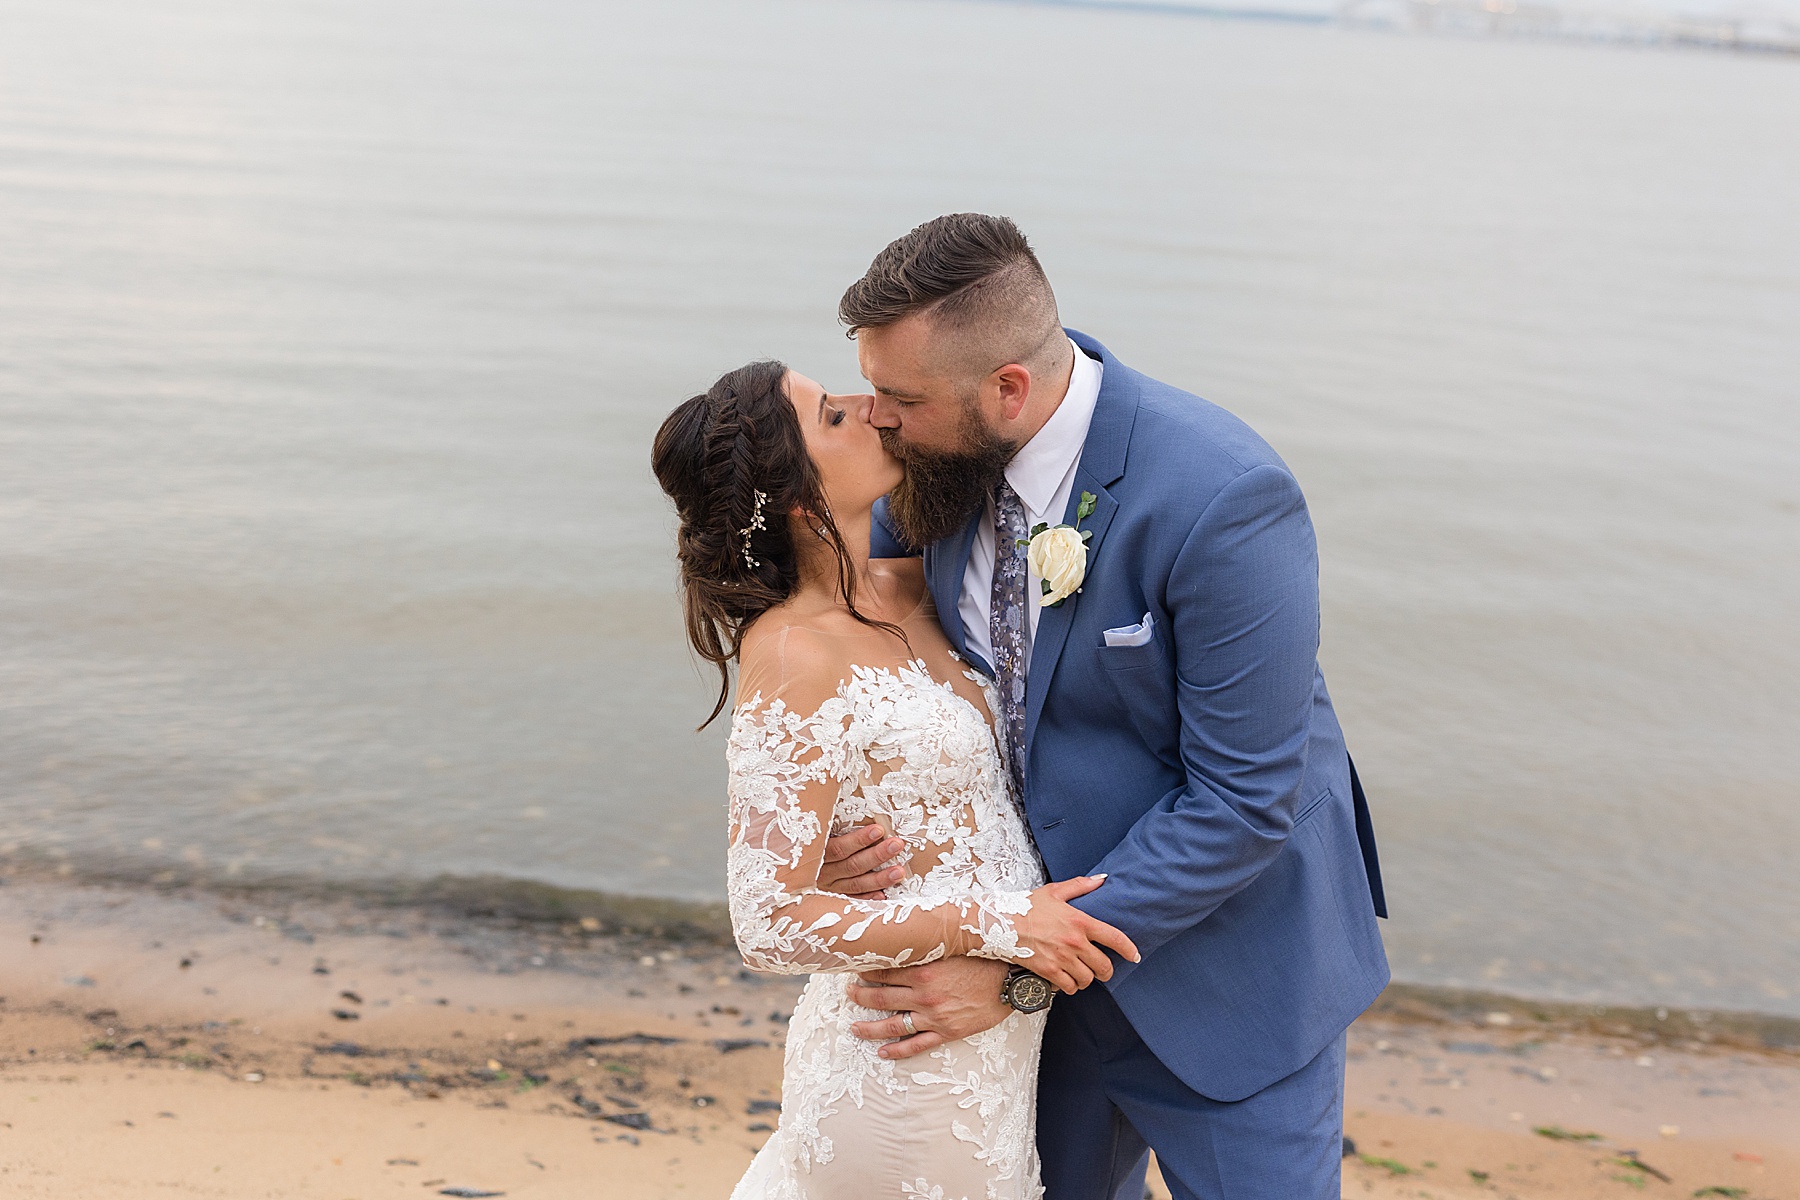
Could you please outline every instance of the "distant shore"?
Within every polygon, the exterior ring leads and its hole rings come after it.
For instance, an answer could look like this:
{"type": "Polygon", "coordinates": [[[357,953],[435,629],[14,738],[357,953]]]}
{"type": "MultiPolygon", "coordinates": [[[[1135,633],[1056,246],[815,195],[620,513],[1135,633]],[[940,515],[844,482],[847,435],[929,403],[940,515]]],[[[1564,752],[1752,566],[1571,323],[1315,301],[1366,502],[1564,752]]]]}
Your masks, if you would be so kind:
{"type": "MultiPolygon", "coordinates": [[[[23,1196],[131,1197],[153,1183],[177,1195],[362,1196],[423,1185],[525,1197],[724,1196],[778,1118],[781,1043],[798,980],[746,973],[699,907],[437,883],[400,898],[305,888],[221,890],[70,882],[13,875],[0,889],[0,1190],[23,1196]]],[[[1357,1148],[1346,1166],[1346,1196],[1605,1196],[1640,1187],[1654,1195],[1792,1196],[1800,1186],[1800,1021],[1743,1015],[1554,1004],[1444,989],[1396,986],[1352,1029],[1346,1127],[1357,1148]]]]}

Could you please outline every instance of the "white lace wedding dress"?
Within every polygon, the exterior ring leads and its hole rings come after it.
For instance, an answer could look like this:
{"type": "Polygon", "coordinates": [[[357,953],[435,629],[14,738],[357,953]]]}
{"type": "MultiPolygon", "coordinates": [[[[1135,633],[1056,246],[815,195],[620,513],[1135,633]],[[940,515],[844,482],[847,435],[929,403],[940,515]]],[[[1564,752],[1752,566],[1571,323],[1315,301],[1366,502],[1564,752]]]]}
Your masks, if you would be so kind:
{"type": "MultiPolygon", "coordinates": [[[[849,1030],[852,1023],[888,1016],[850,1003],[845,986],[859,970],[927,962],[954,952],[1004,959],[1016,951],[1011,917],[1026,911],[1044,873],[1016,807],[990,722],[997,705],[986,681],[945,649],[897,662],[880,635],[858,638],[790,628],[774,633],[741,683],[727,751],[730,807],[729,898],[736,938],[747,964],[764,971],[812,974],[793,1015],[786,1044],[781,1122],[733,1193],[733,1200],[1033,1200],[1042,1195],[1034,1136],[1038,1057],[1044,1014],[1015,1014],[983,1033],[910,1059],[886,1060],[849,1030]],[[851,901],[815,888],[826,835],[873,820],[907,841],[912,872],[880,902],[851,901]],[[839,677],[831,662],[856,663],[833,691],[798,681],[839,677]]],[[[925,604],[916,627],[937,622],[925,604]]]]}

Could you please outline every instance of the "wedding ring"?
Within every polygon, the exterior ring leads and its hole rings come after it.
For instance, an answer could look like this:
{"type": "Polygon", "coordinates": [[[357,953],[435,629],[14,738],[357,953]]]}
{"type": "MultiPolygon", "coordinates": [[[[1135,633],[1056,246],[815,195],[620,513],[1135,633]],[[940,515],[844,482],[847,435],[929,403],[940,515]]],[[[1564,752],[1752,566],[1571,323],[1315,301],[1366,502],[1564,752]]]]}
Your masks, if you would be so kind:
{"type": "Polygon", "coordinates": [[[902,1013],[902,1025],[908,1037],[917,1035],[918,1031],[915,1025],[913,1013],[909,1011],[902,1013]]]}

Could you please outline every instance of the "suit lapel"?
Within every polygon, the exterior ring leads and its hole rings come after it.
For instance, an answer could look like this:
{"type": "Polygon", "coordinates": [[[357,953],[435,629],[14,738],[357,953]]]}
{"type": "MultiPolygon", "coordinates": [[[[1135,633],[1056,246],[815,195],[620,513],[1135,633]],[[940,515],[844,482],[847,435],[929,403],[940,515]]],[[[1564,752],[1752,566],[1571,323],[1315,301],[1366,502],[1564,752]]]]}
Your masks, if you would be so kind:
{"type": "MultiPolygon", "coordinates": [[[[1032,647],[1027,677],[1025,736],[1025,754],[1028,763],[1036,726],[1054,671],[1064,649],[1083,594],[1079,591],[1056,606],[1042,609],[1032,647]]],[[[1081,524],[1083,529],[1093,531],[1088,545],[1089,570],[1097,570],[1104,536],[1119,505],[1106,488],[1084,470],[1078,469],[1075,484],[1063,523],[1074,525],[1080,491],[1087,490],[1096,496],[1096,510],[1081,524]]]]}
{"type": "Polygon", "coordinates": [[[982,512],[977,512],[961,533],[944,539],[927,547],[925,551],[925,566],[928,584],[944,633],[957,653],[975,665],[985,674],[992,674],[992,668],[968,650],[960,609],[962,582],[982,512]]]}
{"type": "MultiPolygon", "coordinates": [[[[1098,343],[1077,332],[1068,331],[1081,349],[1093,352],[1104,363],[1101,386],[1062,523],[1074,525],[1082,490],[1094,493],[1097,507],[1081,527],[1092,532],[1087,555],[1089,576],[1107,565],[1102,553],[1105,536],[1119,505],[1107,488],[1123,477],[1128,446],[1139,400],[1125,368],[1098,343]]],[[[1028,764],[1035,731],[1057,665],[1064,650],[1082,595],[1079,591],[1056,607],[1041,609],[1027,673],[1025,753],[1028,764]]]]}

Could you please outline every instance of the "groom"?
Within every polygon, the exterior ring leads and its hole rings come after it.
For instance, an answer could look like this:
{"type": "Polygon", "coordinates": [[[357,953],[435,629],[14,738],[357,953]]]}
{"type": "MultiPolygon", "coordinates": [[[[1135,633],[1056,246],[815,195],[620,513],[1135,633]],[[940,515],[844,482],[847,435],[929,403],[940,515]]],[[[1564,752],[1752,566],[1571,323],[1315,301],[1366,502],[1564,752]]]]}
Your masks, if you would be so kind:
{"type": "MultiPolygon", "coordinates": [[[[1385,915],[1368,816],[1317,661],[1319,610],[1315,537],[1297,481],[1265,441],[1224,410],[1130,369],[1090,337],[1063,329],[1049,282],[1024,236],[1008,218],[958,213],[933,220],[887,246],[839,305],[876,398],[872,417],[907,476],[877,512],[874,554],[897,558],[922,547],[929,588],[952,646],[997,682],[997,725],[1032,834],[1052,880],[1105,872],[1108,882],[1076,904],[1129,935],[1145,955],[1139,965],[1115,959],[1111,978],[1051,1004],[1040,1075],[1038,1140],[1048,1200],[1103,1200],[1138,1186],[1150,1148],[1177,1199],[1337,1200],[1339,1189],[1345,1030],[1389,979],[1375,917],[1385,915]],[[1080,589],[1057,604],[1029,565],[1027,543],[1037,526],[1076,525],[1090,540],[1050,574],[1080,589]]],[[[1006,964],[962,958],[866,975],[853,1000],[898,1015],[857,1029],[903,1059],[993,1026],[1006,1017],[1006,964]]],[[[852,894],[872,893],[901,879],[897,841],[868,826],[832,840],[821,885],[852,894]]]]}

